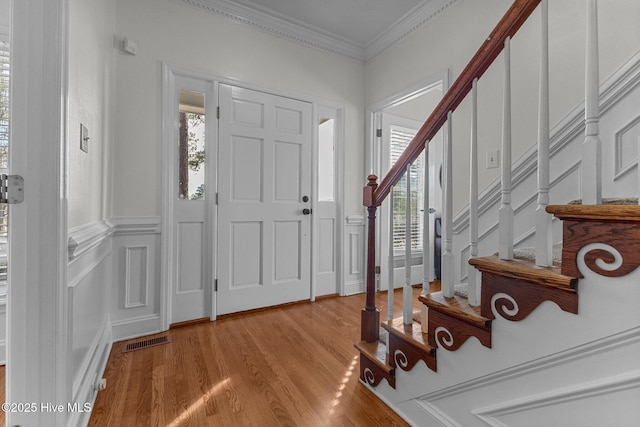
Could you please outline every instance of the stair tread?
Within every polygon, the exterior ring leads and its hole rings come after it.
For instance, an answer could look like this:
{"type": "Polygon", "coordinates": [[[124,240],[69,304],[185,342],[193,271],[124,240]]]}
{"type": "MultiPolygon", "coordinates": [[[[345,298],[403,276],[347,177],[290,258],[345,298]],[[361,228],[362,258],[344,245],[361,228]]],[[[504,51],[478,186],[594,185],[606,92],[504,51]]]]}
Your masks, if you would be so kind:
{"type": "Polygon", "coordinates": [[[421,324],[415,321],[408,325],[405,325],[402,318],[396,318],[391,321],[383,323],[382,327],[390,333],[400,337],[404,340],[409,342],[413,345],[432,355],[435,355],[435,349],[428,344],[427,334],[422,332],[421,324]]]}
{"type": "Polygon", "coordinates": [[[469,263],[482,272],[489,272],[499,274],[508,277],[525,280],[541,286],[563,289],[574,293],[577,285],[577,278],[561,274],[561,268],[556,266],[550,267],[539,267],[533,262],[521,259],[503,260],[496,256],[490,256],[469,259],[469,263]]]}
{"type": "Polygon", "coordinates": [[[387,354],[386,345],[379,341],[369,343],[365,341],[361,341],[353,345],[360,351],[360,353],[373,362],[387,373],[393,373],[394,368],[387,364],[387,354]]]}
{"type": "Polygon", "coordinates": [[[554,215],[562,220],[567,219],[574,219],[604,221],[631,222],[640,222],[640,205],[637,204],[633,205],[615,205],[611,204],[601,205],[589,205],[571,204],[569,205],[550,205],[546,207],[546,211],[554,215]]]}
{"type": "Polygon", "coordinates": [[[456,295],[450,298],[444,296],[442,291],[419,296],[419,300],[432,309],[456,318],[471,325],[486,329],[490,329],[491,320],[485,317],[480,314],[480,307],[474,307],[469,305],[467,298],[456,295]]]}

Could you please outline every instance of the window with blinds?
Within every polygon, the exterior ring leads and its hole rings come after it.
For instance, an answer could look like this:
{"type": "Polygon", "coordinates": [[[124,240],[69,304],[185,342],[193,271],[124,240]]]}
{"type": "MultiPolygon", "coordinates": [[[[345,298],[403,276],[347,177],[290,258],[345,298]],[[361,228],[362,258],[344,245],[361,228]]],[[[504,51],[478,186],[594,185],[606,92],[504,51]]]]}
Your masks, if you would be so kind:
{"type": "Polygon", "coordinates": [[[9,51],[9,42],[0,39],[0,169],[8,169],[9,123],[9,51]]]}
{"type": "MultiPolygon", "coordinates": [[[[412,251],[422,252],[423,232],[424,197],[424,156],[422,153],[411,167],[410,176],[411,218],[411,235],[409,239],[412,251]]],[[[393,228],[392,232],[394,251],[400,251],[405,249],[405,231],[407,191],[406,190],[407,176],[406,174],[394,188],[393,193],[394,200],[393,213],[393,228]]],[[[416,130],[390,124],[390,163],[394,165],[406,147],[416,134],[416,130]]]]}
{"type": "MultiPolygon", "coordinates": [[[[0,173],[8,173],[9,125],[10,88],[9,81],[10,76],[9,49],[9,42],[5,40],[0,39],[0,173]]],[[[8,204],[2,204],[0,207],[0,298],[6,297],[7,281],[7,251],[6,253],[8,234],[8,204]]]]}

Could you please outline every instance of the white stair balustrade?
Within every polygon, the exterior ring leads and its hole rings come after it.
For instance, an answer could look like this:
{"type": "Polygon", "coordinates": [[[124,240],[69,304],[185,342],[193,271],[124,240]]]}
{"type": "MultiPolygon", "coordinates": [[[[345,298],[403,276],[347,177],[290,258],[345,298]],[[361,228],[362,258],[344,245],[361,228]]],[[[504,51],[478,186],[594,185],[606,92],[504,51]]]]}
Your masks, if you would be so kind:
{"type": "Polygon", "coordinates": [[[582,203],[594,205],[602,204],[602,149],[599,134],[599,63],[597,17],[597,5],[596,0],[589,0],[587,7],[585,77],[585,139],[582,152],[581,175],[581,185],[582,203]]]}
{"type": "Polygon", "coordinates": [[[441,289],[444,296],[450,298],[454,296],[454,263],[455,261],[453,251],[453,231],[452,227],[453,219],[453,160],[452,137],[452,113],[450,110],[447,114],[446,130],[444,138],[443,157],[443,194],[442,235],[441,289]]]}
{"type": "MultiPolygon", "coordinates": [[[[471,101],[472,105],[471,133],[470,142],[470,178],[469,201],[469,235],[470,259],[478,256],[478,125],[477,118],[478,114],[477,91],[478,78],[475,78],[472,83],[471,101]]],[[[470,305],[477,306],[480,304],[480,273],[475,267],[468,263],[468,300],[470,305]]]]}
{"type": "Polygon", "coordinates": [[[514,212],[511,203],[512,180],[511,171],[511,151],[512,147],[511,130],[511,71],[510,48],[510,37],[506,38],[504,48],[504,69],[503,120],[501,151],[501,203],[499,209],[499,258],[506,260],[513,259],[514,223],[514,212]]]}
{"type": "Polygon", "coordinates": [[[388,250],[388,275],[387,318],[390,322],[394,317],[394,291],[395,287],[394,272],[395,267],[394,262],[394,188],[392,185],[389,195],[389,227],[388,250]]]}
{"type": "Polygon", "coordinates": [[[405,217],[405,280],[403,290],[403,323],[409,326],[412,322],[412,293],[411,272],[412,268],[411,262],[412,248],[411,242],[412,238],[411,215],[411,168],[412,164],[409,164],[406,169],[406,172],[405,217]]]}
{"type": "Polygon", "coordinates": [[[541,23],[541,49],[540,68],[538,134],[538,187],[537,206],[535,216],[536,220],[535,235],[536,264],[540,266],[552,266],[552,253],[551,216],[546,212],[546,208],[549,203],[549,189],[550,185],[549,170],[549,54],[548,31],[548,0],[542,0],[541,5],[542,18],[541,23]]]}
{"type": "Polygon", "coordinates": [[[430,217],[430,180],[429,176],[430,172],[429,167],[429,141],[426,141],[424,151],[424,165],[423,169],[424,173],[424,183],[423,188],[424,192],[423,209],[423,240],[422,244],[423,250],[423,269],[422,292],[424,295],[430,291],[430,283],[433,279],[430,267],[431,259],[432,255],[430,249],[430,217]]]}

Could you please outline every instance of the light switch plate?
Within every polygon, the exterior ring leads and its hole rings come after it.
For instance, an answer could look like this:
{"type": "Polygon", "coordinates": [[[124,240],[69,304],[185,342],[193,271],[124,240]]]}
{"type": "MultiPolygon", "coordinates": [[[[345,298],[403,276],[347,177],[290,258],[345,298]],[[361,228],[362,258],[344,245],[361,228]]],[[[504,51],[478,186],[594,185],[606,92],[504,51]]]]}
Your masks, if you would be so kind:
{"type": "Polygon", "coordinates": [[[499,150],[494,150],[496,151],[491,151],[486,153],[486,168],[489,169],[494,168],[498,168],[499,166],[499,150]]]}
{"type": "Polygon", "coordinates": [[[89,138],[88,129],[85,125],[81,124],[80,133],[80,149],[85,152],[88,153],[88,144],[89,138]]]}

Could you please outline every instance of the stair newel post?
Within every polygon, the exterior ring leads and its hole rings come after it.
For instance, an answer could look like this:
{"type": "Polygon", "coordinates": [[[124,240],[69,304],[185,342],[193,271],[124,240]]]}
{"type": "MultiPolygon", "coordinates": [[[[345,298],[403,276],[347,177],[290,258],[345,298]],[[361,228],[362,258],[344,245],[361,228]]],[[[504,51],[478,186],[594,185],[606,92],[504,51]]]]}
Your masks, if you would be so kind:
{"type": "MultiPolygon", "coordinates": [[[[469,239],[470,253],[469,258],[472,259],[478,257],[478,156],[478,137],[477,114],[477,84],[478,80],[474,79],[472,83],[472,90],[471,94],[472,110],[470,147],[470,178],[469,201],[469,239]]],[[[479,272],[475,267],[468,263],[468,301],[471,306],[478,306],[480,303],[480,281],[479,272]]]]}
{"type": "Polygon", "coordinates": [[[597,0],[590,0],[587,5],[586,40],[585,95],[585,140],[583,144],[581,170],[582,204],[601,204],[602,171],[601,160],[601,141],[599,137],[599,64],[598,39],[597,16],[597,0]]]}
{"type": "Polygon", "coordinates": [[[379,338],[379,328],[380,322],[379,315],[379,311],[375,305],[375,296],[376,288],[375,279],[376,275],[375,270],[375,260],[376,256],[375,252],[376,232],[376,213],[378,204],[375,198],[375,191],[378,186],[377,181],[378,177],[372,174],[368,176],[368,183],[363,190],[363,201],[368,211],[368,231],[367,254],[366,283],[366,302],[361,314],[361,340],[368,342],[376,342],[379,338]]]}
{"type": "Polygon", "coordinates": [[[431,262],[430,241],[431,237],[430,230],[430,175],[429,162],[429,141],[425,141],[424,156],[424,173],[423,214],[423,240],[422,244],[423,250],[423,271],[422,294],[427,294],[430,290],[430,283],[432,279],[430,266],[431,262]]]}
{"type": "Polygon", "coordinates": [[[406,172],[405,215],[405,257],[404,261],[405,265],[405,280],[403,288],[403,323],[407,325],[412,323],[412,294],[411,271],[412,240],[411,201],[411,163],[406,168],[406,172]]]}
{"type": "Polygon", "coordinates": [[[388,251],[388,283],[387,318],[389,321],[393,320],[394,314],[394,291],[395,287],[394,268],[395,270],[394,261],[394,187],[392,186],[389,193],[389,228],[388,251]]]}
{"type": "Polygon", "coordinates": [[[453,207],[453,175],[452,133],[452,111],[447,112],[446,132],[444,137],[443,162],[443,195],[442,236],[442,254],[441,285],[444,296],[450,298],[454,296],[454,261],[452,235],[453,207]]]}
{"type": "Polygon", "coordinates": [[[542,18],[540,71],[539,100],[538,143],[538,195],[536,213],[535,242],[536,264],[540,266],[550,266],[552,262],[551,216],[546,211],[546,207],[549,203],[549,107],[549,73],[548,16],[548,0],[542,0],[541,4],[542,18]]]}
{"type": "Polygon", "coordinates": [[[512,144],[511,135],[511,72],[510,49],[510,38],[506,37],[504,49],[504,60],[505,68],[503,102],[503,116],[501,170],[501,204],[499,210],[499,255],[500,259],[508,260],[513,259],[514,219],[514,212],[511,203],[511,191],[512,187],[511,166],[512,159],[511,152],[512,144]]]}

